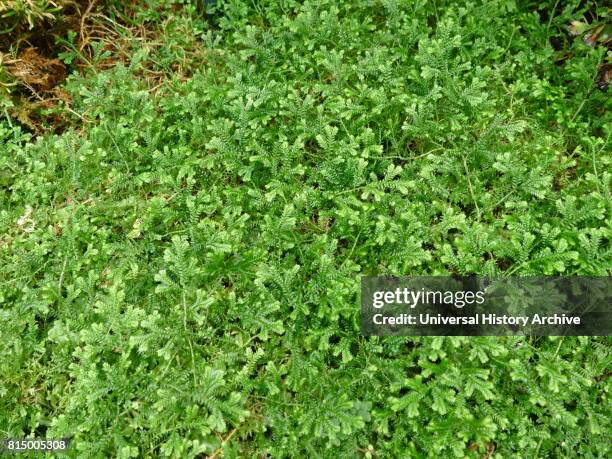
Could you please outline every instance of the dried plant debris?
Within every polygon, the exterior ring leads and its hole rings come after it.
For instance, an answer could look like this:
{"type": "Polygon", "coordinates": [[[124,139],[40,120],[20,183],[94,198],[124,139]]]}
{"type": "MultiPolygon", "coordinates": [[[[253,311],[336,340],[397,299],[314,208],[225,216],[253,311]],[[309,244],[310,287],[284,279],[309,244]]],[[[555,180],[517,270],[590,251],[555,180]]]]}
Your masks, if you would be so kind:
{"type": "Polygon", "coordinates": [[[597,77],[597,87],[602,90],[607,90],[612,79],[612,63],[606,63],[608,64],[601,65],[597,77]]]}
{"type": "Polygon", "coordinates": [[[6,65],[8,72],[19,82],[37,93],[49,91],[66,79],[66,66],[58,59],[45,57],[38,53],[37,48],[29,47],[21,52],[18,58],[7,62],[6,65]]]}
{"type": "Polygon", "coordinates": [[[585,22],[577,21],[572,21],[568,27],[570,34],[576,36],[582,36],[584,43],[590,46],[595,46],[599,44],[609,46],[612,42],[612,24],[589,24],[585,22]]]}

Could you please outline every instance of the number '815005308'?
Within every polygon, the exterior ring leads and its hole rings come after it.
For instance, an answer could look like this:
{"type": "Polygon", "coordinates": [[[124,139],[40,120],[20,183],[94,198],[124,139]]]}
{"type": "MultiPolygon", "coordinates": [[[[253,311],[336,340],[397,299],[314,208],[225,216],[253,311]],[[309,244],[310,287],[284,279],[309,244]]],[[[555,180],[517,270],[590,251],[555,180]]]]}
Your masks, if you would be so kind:
{"type": "Polygon", "coordinates": [[[40,440],[34,439],[5,439],[0,446],[0,451],[9,452],[43,451],[67,451],[69,444],[69,439],[48,440],[44,439],[40,440]]]}

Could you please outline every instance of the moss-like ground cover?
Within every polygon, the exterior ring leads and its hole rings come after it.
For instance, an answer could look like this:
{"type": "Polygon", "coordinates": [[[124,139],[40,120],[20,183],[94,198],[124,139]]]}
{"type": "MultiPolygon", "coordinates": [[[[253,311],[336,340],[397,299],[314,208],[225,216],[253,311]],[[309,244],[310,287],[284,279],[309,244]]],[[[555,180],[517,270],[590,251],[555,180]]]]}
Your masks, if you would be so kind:
{"type": "Polygon", "coordinates": [[[610,97],[602,75],[609,58],[607,46],[567,32],[572,21],[606,17],[605,11],[588,2],[470,1],[282,1],[263,2],[227,1],[216,5],[176,4],[138,10],[129,21],[91,10],[115,35],[111,44],[93,40],[86,49],[78,46],[79,33],[66,35],[61,60],[74,71],[62,88],[68,96],[58,108],[69,126],[34,137],[32,127],[9,114],[17,102],[4,102],[0,136],[0,437],[73,438],[69,457],[345,457],[602,458],[610,456],[610,339],[601,337],[529,338],[363,338],[358,327],[360,275],[434,274],[609,275],[612,264],[610,244],[610,97]]]}

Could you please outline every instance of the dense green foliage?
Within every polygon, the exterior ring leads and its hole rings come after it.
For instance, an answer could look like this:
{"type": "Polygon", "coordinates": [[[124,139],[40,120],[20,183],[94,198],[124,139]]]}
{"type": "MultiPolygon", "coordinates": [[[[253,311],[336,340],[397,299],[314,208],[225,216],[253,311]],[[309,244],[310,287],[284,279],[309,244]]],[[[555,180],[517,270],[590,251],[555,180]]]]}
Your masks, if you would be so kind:
{"type": "MultiPolygon", "coordinates": [[[[573,41],[568,57],[559,65],[547,38],[581,12],[577,1],[543,21],[527,2],[501,1],[286,1],[223,3],[211,21],[190,21],[204,56],[190,78],[178,78],[154,92],[137,76],[150,57],[145,46],[125,65],[70,78],[66,88],[72,96],[72,111],[89,121],[82,127],[35,139],[8,118],[0,122],[0,427],[1,437],[73,438],[71,457],[194,457],[200,454],[252,457],[610,457],[610,341],[606,338],[363,338],[359,332],[359,286],[361,274],[435,274],[606,275],[610,274],[610,99],[592,84],[607,49],[573,41]]],[[[168,47],[165,56],[171,61],[178,48],[168,47]]],[[[156,48],[158,63],[165,50],[156,48]]]]}
{"type": "Polygon", "coordinates": [[[52,20],[57,13],[61,10],[61,5],[68,2],[59,2],[59,8],[58,3],[47,0],[0,0],[0,26],[2,26],[0,33],[5,33],[16,28],[21,23],[27,24],[27,27],[32,28],[37,22],[45,20],[52,20]]]}

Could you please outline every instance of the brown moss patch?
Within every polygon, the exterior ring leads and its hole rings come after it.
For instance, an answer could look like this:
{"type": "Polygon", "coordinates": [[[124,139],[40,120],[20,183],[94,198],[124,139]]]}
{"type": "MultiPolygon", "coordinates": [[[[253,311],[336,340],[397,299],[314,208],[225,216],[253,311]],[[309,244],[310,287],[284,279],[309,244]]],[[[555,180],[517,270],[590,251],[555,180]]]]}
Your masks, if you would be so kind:
{"type": "Polygon", "coordinates": [[[7,70],[17,81],[26,86],[39,93],[49,91],[66,79],[66,67],[59,59],[55,58],[51,59],[43,56],[33,47],[29,47],[22,51],[17,58],[7,62],[7,70]]]}

